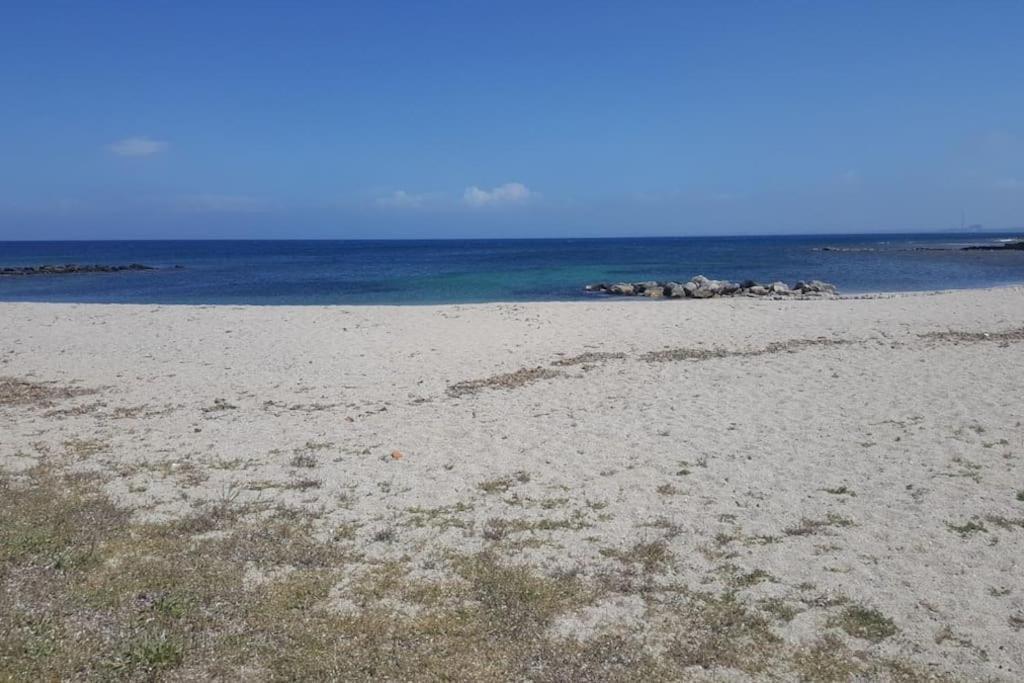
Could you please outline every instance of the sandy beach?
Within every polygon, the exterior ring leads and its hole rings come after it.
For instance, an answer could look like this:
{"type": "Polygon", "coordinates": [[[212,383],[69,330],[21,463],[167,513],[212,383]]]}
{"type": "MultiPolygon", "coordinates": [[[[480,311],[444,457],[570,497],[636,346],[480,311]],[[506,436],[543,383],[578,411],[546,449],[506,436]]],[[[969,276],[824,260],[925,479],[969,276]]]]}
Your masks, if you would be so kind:
{"type": "MultiPolygon", "coordinates": [[[[581,595],[526,621],[532,644],[507,656],[482,656],[490,643],[500,652],[500,629],[475,642],[455,679],[629,680],[639,672],[666,680],[1022,679],[1024,664],[1024,287],[832,300],[610,301],[397,307],[257,307],[0,304],[0,466],[13,492],[69,475],[91,486],[137,527],[171,525],[228,504],[239,510],[231,524],[291,518],[318,543],[346,550],[345,560],[318,564],[319,591],[302,612],[350,620],[385,614],[394,628],[433,629],[453,601],[423,599],[423,587],[470,584],[459,558],[485,558],[503,571],[519,567],[558,596],[581,595]],[[556,646],[580,658],[565,672],[537,653],[556,646]],[[397,576],[391,589],[365,590],[366,577],[397,576]],[[609,658],[608,652],[629,653],[628,667],[609,658]]],[[[416,649],[415,669],[350,670],[348,661],[322,656],[316,674],[351,678],[441,676],[429,654],[416,649]]],[[[235,557],[248,591],[309,569],[300,563],[235,557]]],[[[269,657],[217,664],[223,676],[273,680],[295,670],[269,657]]],[[[177,676],[202,678],[217,646],[184,637],[177,676]]],[[[23,609],[21,574],[7,572],[1,609],[23,609]]],[[[225,525],[182,535],[197,542],[233,532],[225,525]]],[[[6,623],[7,637],[31,640],[18,624],[6,623]]]]}

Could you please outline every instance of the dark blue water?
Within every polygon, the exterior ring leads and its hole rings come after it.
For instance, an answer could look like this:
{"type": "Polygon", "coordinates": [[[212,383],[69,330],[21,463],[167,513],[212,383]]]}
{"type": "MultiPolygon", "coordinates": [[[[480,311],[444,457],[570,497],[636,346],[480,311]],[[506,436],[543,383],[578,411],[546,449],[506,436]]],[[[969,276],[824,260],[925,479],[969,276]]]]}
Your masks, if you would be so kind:
{"type": "Polygon", "coordinates": [[[68,263],[126,264],[136,262],[167,269],[158,271],[56,276],[0,277],[0,300],[25,301],[201,304],[416,304],[470,302],[570,300],[587,297],[582,286],[596,281],[681,280],[700,273],[713,278],[795,281],[814,277],[836,283],[843,293],[982,287],[1024,282],[1024,252],[960,251],[958,247],[971,244],[994,244],[1007,235],[947,234],[687,238],[412,241],[194,241],[0,242],[0,267],[68,263]]]}

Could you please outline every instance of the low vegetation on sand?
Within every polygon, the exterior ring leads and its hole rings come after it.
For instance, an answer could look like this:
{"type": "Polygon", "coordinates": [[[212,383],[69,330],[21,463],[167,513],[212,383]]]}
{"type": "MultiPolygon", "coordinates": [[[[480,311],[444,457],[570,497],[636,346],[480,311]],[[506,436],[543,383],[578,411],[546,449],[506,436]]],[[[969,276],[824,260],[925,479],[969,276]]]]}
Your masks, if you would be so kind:
{"type": "Polygon", "coordinates": [[[18,405],[30,405],[40,407],[47,407],[52,405],[55,401],[93,393],[97,393],[93,390],[69,386],[61,386],[50,383],[35,382],[17,378],[0,376],[0,407],[18,405]]]}
{"type": "Polygon", "coordinates": [[[298,516],[241,504],[228,496],[201,507],[190,517],[158,524],[137,522],[102,495],[98,480],[82,475],[61,475],[40,467],[23,474],[0,476],[0,680],[86,679],[405,680],[654,680],[685,680],[695,668],[813,680],[843,680],[851,674],[913,680],[914,667],[850,648],[841,633],[876,641],[895,634],[895,625],[879,612],[851,607],[836,615],[834,625],[812,647],[788,644],[774,631],[779,609],[762,609],[730,589],[722,594],[691,589],[672,580],[673,555],[660,540],[601,551],[609,565],[590,572],[545,572],[502,555],[502,540],[482,534],[484,549],[470,554],[447,553],[429,572],[402,560],[367,560],[352,533],[324,534],[298,516]],[[616,618],[590,634],[565,628],[582,614],[599,612],[623,600],[640,600],[643,618],[625,626],[616,618]]]}

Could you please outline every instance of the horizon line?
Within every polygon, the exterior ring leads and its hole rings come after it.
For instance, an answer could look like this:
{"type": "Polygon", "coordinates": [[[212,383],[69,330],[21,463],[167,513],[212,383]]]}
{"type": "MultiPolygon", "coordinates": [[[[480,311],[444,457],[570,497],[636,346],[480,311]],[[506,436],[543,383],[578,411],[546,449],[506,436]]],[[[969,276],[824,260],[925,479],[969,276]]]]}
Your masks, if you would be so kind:
{"type": "Polygon", "coordinates": [[[441,242],[464,241],[547,241],[636,239],[640,240],[669,239],[769,238],[774,237],[820,237],[894,235],[999,235],[1012,234],[1024,231],[1023,227],[1015,227],[969,231],[953,228],[937,230],[881,231],[865,231],[818,233],[810,232],[787,232],[762,234],[742,233],[674,235],[629,235],[538,237],[379,237],[375,238],[315,237],[279,237],[167,238],[152,237],[104,238],[0,239],[0,244],[7,243],[113,242],[441,242]]]}

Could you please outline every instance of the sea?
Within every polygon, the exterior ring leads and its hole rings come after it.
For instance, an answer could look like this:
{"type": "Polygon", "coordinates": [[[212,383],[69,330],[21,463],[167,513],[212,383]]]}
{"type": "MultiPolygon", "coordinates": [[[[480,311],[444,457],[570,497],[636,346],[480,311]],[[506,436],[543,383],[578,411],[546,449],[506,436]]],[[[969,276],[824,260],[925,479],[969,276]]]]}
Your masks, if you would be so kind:
{"type": "Polygon", "coordinates": [[[94,241],[0,242],[0,267],[74,263],[116,265],[139,263],[158,268],[152,271],[89,274],[0,277],[0,301],[160,304],[305,305],[415,305],[491,302],[572,301],[604,296],[583,291],[587,283],[656,280],[682,281],[699,274],[716,279],[796,282],[800,279],[818,279],[835,283],[842,294],[975,288],[1024,283],[1024,251],[962,251],[965,245],[997,245],[1020,235],[1016,233],[919,234],[642,238],[361,241],[346,240],[224,241],[94,241]]]}

